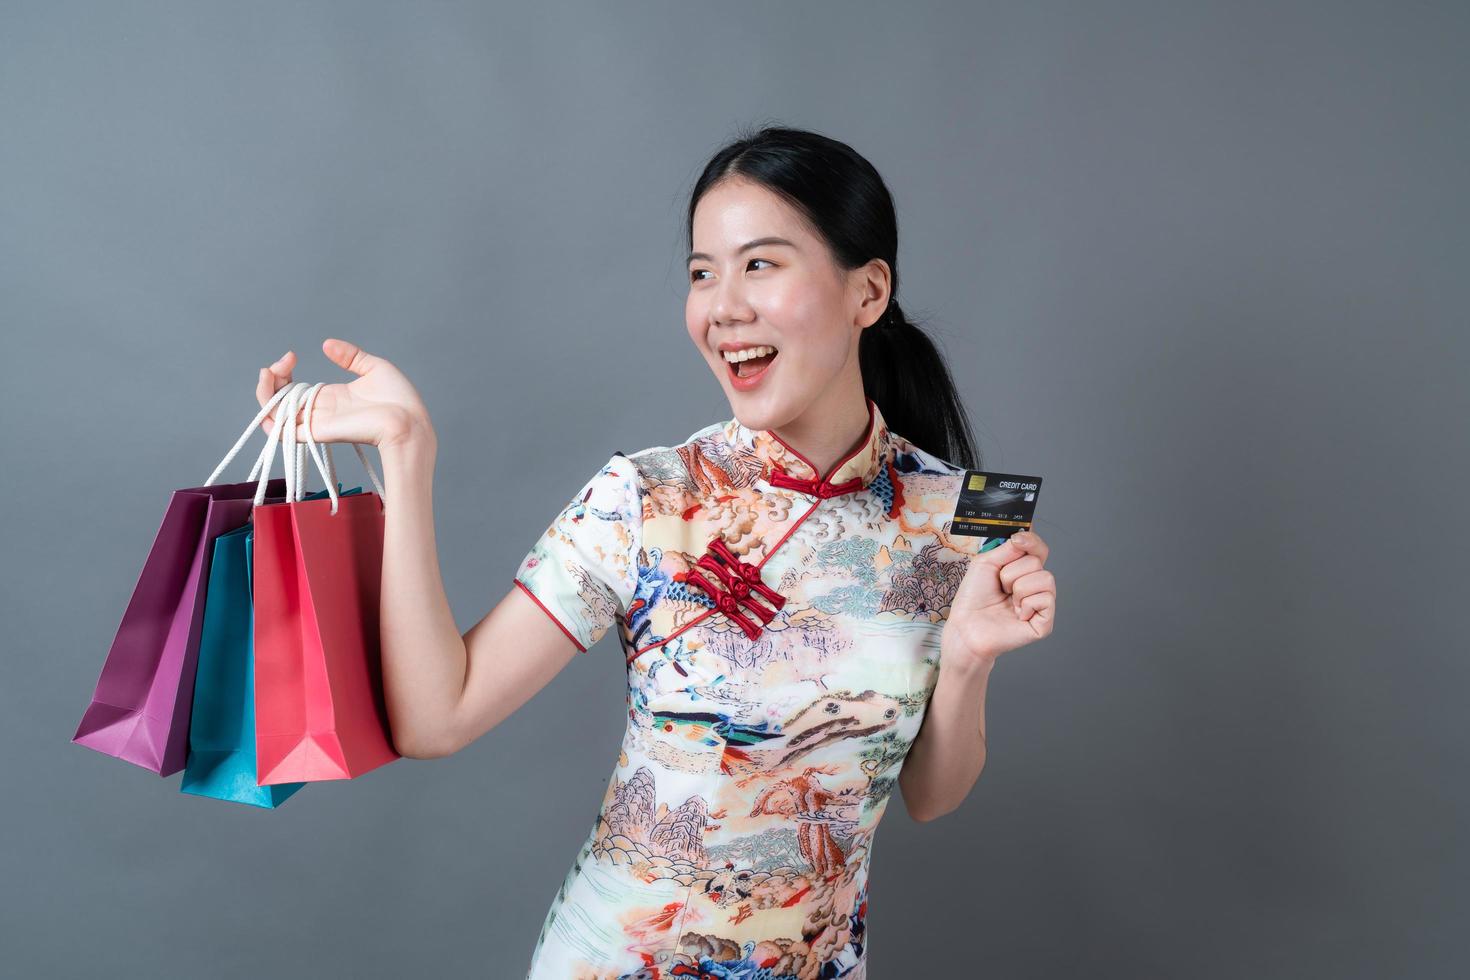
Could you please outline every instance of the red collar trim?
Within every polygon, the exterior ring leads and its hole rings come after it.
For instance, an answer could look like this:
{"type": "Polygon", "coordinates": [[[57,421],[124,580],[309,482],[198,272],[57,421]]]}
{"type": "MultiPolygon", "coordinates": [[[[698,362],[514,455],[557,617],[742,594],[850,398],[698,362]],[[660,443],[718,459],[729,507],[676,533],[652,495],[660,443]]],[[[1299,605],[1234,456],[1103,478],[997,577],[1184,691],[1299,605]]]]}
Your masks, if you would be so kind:
{"type": "Polygon", "coordinates": [[[770,429],[752,430],[733,418],[726,425],[726,437],[736,446],[754,453],[762,465],[761,477],[774,487],[793,489],[822,498],[834,497],[864,489],[877,477],[887,463],[891,440],[886,424],[875,402],[867,397],[868,423],[862,438],[854,449],[834,464],[827,474],[820,476],[812,462],[770,429]]]}

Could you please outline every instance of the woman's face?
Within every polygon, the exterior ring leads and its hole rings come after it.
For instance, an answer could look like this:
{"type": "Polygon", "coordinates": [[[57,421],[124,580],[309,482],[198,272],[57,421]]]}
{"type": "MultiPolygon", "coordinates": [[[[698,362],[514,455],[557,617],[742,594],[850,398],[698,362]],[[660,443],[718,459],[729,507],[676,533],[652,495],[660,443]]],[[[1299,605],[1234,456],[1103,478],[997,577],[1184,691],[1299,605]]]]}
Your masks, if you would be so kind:
{"type": "Polygon", "coordinates": [[[888,302],[887,266],[880,259],[851,272],[840,268],[825,243],[805,223],[800,214],[766,187],[733,177],[716,184],[698,202],[693,220],[686,321],[689,335],[722,386],[736,418],[751,428],[773,429],[787,425],[818,403],[838,405],[843,397],[863,401],[857,348],[861,329],[878,318],[888,302]],[[724,349],[775,347],[775,354],[747,361],[743,367],[726,361],[724,349]],[[737,369],[751,377],[739,379],[737,369]]]}

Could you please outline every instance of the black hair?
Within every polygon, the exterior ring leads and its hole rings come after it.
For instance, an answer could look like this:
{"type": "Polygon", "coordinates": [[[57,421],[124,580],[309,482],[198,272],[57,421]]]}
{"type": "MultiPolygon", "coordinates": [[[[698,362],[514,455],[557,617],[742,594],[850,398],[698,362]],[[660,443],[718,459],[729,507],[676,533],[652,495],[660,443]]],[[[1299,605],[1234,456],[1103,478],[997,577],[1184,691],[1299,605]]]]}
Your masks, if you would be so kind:
{"type": "Polygon", "coordinates": [[[946,362],[930,337],[905,314],[898,303],[897,222],[893,199],[884,181],[870,162],[845,143],[805,130],[770,125],[753,132],[744,131],[711,157],[690,193],[686,230],[691,250],[695,208],[703,195],[725,179],[740,177],[759,184],[780,196],[805,216],[844,268],[853,269],[879,257],[891,268],[890,303],[882,317],[862,332],[859,344],[860,369],[865,392],[878,406],[891,430],[926,452],[967,469],[981,468],[973,434],[946,362]]]}

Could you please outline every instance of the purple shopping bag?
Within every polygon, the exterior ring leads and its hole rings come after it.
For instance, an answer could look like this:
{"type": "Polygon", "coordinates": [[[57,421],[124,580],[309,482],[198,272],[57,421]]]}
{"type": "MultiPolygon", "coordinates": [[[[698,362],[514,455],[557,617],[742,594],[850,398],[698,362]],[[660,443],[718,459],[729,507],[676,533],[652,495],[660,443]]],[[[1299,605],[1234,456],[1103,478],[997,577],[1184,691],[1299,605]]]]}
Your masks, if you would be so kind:
{"type": "MultiPolygon", "coordinates": [[[[215,538],[248,522],[259,484],[254,481],[175,490],[107,656],[93,694],[72,741],[165,776],[185,768],[190,717],[211,547],[215,538]]],[[[272,503],[285,500],[285,479],[270,480],[266,499],[272,503]]]]}

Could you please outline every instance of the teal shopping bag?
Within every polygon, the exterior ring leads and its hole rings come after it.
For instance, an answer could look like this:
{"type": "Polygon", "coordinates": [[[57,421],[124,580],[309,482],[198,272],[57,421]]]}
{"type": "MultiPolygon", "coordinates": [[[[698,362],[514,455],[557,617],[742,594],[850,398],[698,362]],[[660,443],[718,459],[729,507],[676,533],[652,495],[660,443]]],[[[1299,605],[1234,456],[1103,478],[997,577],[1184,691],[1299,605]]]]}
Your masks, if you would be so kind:
{"type": "MultiPolygon", "coordinates": [[[[257,782],[254,694],[253,603],[253,522],[216,537],[210,562],[189,732],[189,749],[180,792],[273,809],[294,794],[304,783],[284,783],[261,786],[257,782]]],[[[326,489],[302,499],[326,498],[326,489]]],[[[361,487],[338,495],[361,493],[361,487]]]]}

